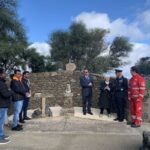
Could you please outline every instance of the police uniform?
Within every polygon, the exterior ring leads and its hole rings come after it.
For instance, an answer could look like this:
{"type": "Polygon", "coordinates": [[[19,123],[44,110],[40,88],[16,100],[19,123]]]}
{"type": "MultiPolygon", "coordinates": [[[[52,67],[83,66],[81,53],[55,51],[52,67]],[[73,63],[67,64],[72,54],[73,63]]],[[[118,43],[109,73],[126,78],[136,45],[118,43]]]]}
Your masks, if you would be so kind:
{"type": "Polygon", "coordinates": [[[131,117],[131,122],[136,125],[139,126],[141,125],[142,121],[142,104],[145,92],[145,81],[143,77],[136,73],[130,80],[129,82],[128,97],[130,101],[130,105],[131,117]]]}
{"type": "MultiPolygon", "coordinates": [[[[115,94],[114,93],[116,105],[117,116],[116,120],[120,121],[121,123],[124,119],[125,115],[125,105],[128,94],[128,82],[126,78],[122,76],[123,77],[116,77],[115,82],[115,88],[114,86],[115,94]]],[[[115,70],[117,74],[117,72],[122,72],[122,70],[115,69],[117,70],[115,70]]]]}

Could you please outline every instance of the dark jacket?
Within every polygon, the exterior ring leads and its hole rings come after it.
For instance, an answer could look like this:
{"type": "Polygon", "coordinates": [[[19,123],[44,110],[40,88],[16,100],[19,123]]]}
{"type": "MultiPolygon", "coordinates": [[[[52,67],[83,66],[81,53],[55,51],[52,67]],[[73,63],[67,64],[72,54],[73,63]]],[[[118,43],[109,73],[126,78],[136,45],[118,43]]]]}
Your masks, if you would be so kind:
{"type": "Polygon", "coordinates": [[[100,108],[110,108],[111,106],[111,100],[112,94],[111,96],[112,86],[110,82],[108,85],[106,84],[104,80],[101,84],[100,82],[100,95],[99,102],[100,108]],[[110,90],[104,88],[106,88],[107,85],[110,89],[110,90]]]}
{"type": "Polygon", "coordinates": [[[23,84],[26,91],[27,92],[29,92],[30,91],[29,82],[27,79],[23,78],[22,81],[23,84]]]}
{"type": "Polygon", "coordinates": [[[82,88],[82,96],[85,97],[89,96],[90,98],[92,95],[92,91],[93,81],[92,77],[89,76],[89,80],[88,78],[87,80],[85,76],[82,76],[80,79],[80,84],[82,88]],[[89,86],[90,81],[92,84],[92,86],[89,86]]]}
{"type": "Polygon", "coordinates": [[[13,96],[13,92],[9,90],[8,89],[7,84],[6,86],[5,79],[4,81],[1,77],[0,80],[0,108],[7,108],[10,106],[11,98],[12,94],[13,96]]]}
{"type": "Polygon", "coordinates": [[[10,86],[12,90],[14,93],[13,101],[15,101],[24,100],[25,98],[26,91],[24,86],[22,82],[23,81],[12,79],[10,86]]]}
{"type": "Polygon", "coordinates": [[[128,82],[127,78],[123,77],[119,78],[116,78],[114,88],[115,96],[123,97],[126,98],[128,94],[128,82]]]}

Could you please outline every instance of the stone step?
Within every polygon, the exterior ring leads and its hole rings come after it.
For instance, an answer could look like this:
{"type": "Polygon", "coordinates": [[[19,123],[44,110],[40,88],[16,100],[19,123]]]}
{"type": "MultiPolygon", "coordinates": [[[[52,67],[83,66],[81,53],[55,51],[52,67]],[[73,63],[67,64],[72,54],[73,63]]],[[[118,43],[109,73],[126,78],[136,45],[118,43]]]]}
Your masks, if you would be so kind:
{"type": "MultiPolygon", "coordinates": [[[[93,114],[93,115],[88,114],[84,115],[83,115],[82,111],[82,107],[77,107],[65,109],[59,106],[55,107],[50,107],[51,115],[50,117],[54,117],[67,116],[72,116],[83,119],[91,119],[95,120],[108,121],[113,121],[116,117],[116,115],[115,114],[111,114],[109,117],[104,111],[104,115],[100,115],[100,110],[95,108],[93,108],[91,109],[93,114]]],[[[35,110],[35,109],[33,110],[28,110],[28,116],[32,118],[32,115],[35,110]]],[[[12,120],[12,116],[13,115],[9,116],[9,120],[12,120]]],[[[43,116],[39,116],[38,118],[42,117],[43,116]]]]}

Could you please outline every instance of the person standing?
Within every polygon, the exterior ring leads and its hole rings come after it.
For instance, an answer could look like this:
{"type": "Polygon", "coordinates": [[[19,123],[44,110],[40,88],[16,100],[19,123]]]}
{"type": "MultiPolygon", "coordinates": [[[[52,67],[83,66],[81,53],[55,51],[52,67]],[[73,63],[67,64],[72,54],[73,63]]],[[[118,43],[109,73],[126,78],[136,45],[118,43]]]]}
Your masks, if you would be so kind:
{"type": "Polygon", "coordinates": [[[7,112],[10,105],[11,100],[11,96],[13,96],[13,92],[9,90],[5,82],[6,80],[6,75],[3,68],[0,68],[0,144],[6,144],[10,142],[9,137],[10,136],[6,136],[4,132],[4,126],[7,115],[7,112]]]}
{"type": "Polygon", "coordinates": [[[106,109],[108,114],[108,116],[110,116],[110,112],[111,102],[111,86],[110,79],[111,78],[107,77],[106,76],[105,81],[103,81],[100,85],[100,96],[99,100],[100,110],[100,114],[103,114],[104,109],[106,109]]]}
{"type": "Polygon", "coordinates": [[[132,66],[130,70],[132,77],[129,82],[128,96],[130,103],[131,119],[131,127],[132,127],[136,128],[141,126],[142,122],[142,105],[144,97],[146,86],[145,80],[142,76],[138,74],[138,70],[137,70],[136,66],[132,66]]]}
{"type": "Polygon", "coordinates": [[[82,101],[83,115],[86,115],[87,112],[89,114],[92,115],[94,114],[91,112],[91,106],[92,94],[93,80],[91,76],[90,77],[88,69],[84,69],[84,73],[83,71],[84,75],[80,78],[80,84],[82,88],[82,101]],[[86,104],[87,106],[87,111],[86,108],[86,104]]]}
{"type": "Polygon", "coordinates": [[[29,71],[24,71],[23,73],[22,82],[24,86],[27,93],[25,97],[25,101],[24,99],[22,109],[19,116],[19,122],[21,123],[25,123],[24,119],[25,120],[29,120],[32,119],[28,117],[27,114],[28,107],[29,103],[30,95],[31,97],[30,88],[30,80],[29,79],[30,75],[29,71]]]}
{"type": "Polygon", "coordinates": [[[15,131],[19,131],[23,129],[22,127],[23,126],[19,124],[19,115],[21,111],[23,105],[23,101],[25,97],[26,93],[26,91],[22,82],[22,78],[21,71],[18,69],[14,71],[14,76],[12,78],[11,84],[10,86],[12,90],[14,93],[13,101],[14,103],[14,110],[13,117],[12,130],[15,131]]]}
{"type": "Polygon", "coordinates": [[[125,106],[128,95],[128,82],[127,78],[124,77],[122,73],[122,70],[121,69],[117,69],[115,70],[116,76],[114,88],[114,92],[116,107],[117,114],[117,118],[113,120],[117,121],[122,122],[123,122],[125,117],[125,106]]]}

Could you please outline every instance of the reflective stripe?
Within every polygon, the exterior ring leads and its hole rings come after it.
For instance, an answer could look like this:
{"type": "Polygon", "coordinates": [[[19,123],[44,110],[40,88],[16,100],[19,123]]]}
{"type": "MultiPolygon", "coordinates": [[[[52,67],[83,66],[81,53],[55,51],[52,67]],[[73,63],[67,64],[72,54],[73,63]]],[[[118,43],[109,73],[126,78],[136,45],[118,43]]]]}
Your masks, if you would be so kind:
{"type": "Polygon", "coordinates": [[[143,86],[145,86],[145,83],[143,82],[140,84],[143,86]]]}
{"type": "Polygon", "coordinates": [[[138,88],[144,90],[147,88],[143,87],[138,88]]]}
{"type": "Polygon", "coordinates": [[[133,90],[139,90],[141,88],[130,88],[133,90]]]}
{"type": "Polygon", "coordinates": [[[136,116],[132,115],[132,118],[135,119],[136,119],[136,116]]]}
{"type": "Polygon", "coordinates": [[[144,97],[144,95],[143,94],[139,94],[139,96],[144,97]]]}
{"type": "Polygon", "coordinates": [[[132,97],[139,97],[139,95],[132,95],[132,97]]]}
{"type": "Polygon", "coordinates": [[[142,121],[142,118],[141,117],[137,117],[137,121],[138,120],[142,121]]]}

